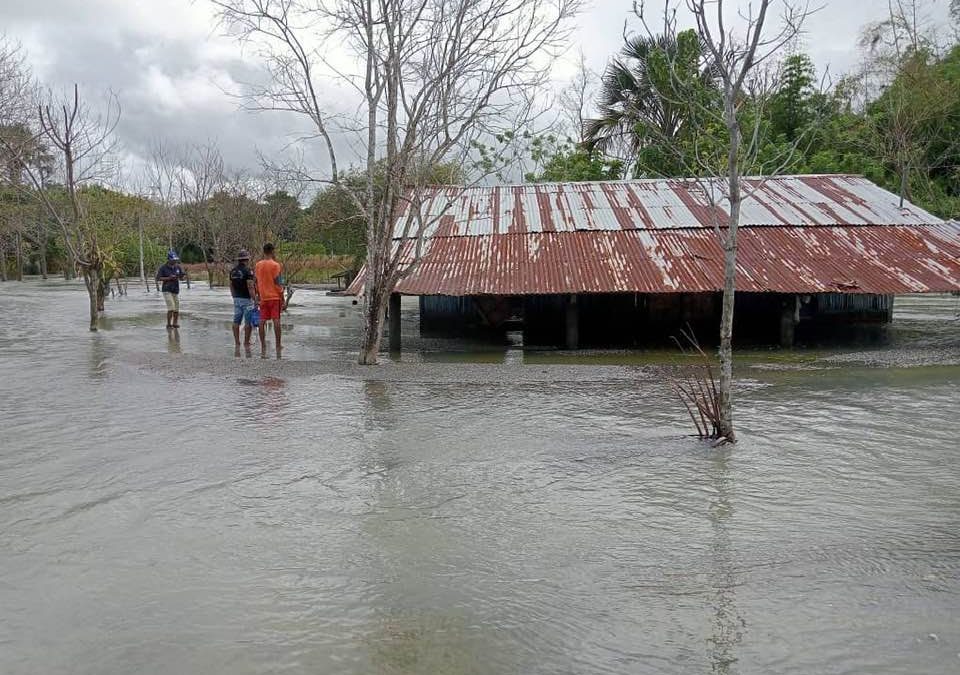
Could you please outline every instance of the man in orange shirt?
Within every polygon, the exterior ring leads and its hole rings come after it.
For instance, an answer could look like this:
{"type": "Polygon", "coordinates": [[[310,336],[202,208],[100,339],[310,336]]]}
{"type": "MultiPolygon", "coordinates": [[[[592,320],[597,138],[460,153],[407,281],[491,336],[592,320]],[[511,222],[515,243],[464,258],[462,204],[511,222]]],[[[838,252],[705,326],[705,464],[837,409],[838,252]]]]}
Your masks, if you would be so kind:
{"type": "Polygon", "coordinates": [[[279,357],[281,350],[281,334],[280,313],[285,307],[285,297],[282,273],[282,266],[275,258],[275,246],[271,243],[266,243],[263,247],[264,258],[256,263],[254,270],[257,292],[260,299],[260,321],[258,329],[262,356],[266,356],[265,325],[266,321],[272,321],[275,337],[276,352],[279,357]]]}

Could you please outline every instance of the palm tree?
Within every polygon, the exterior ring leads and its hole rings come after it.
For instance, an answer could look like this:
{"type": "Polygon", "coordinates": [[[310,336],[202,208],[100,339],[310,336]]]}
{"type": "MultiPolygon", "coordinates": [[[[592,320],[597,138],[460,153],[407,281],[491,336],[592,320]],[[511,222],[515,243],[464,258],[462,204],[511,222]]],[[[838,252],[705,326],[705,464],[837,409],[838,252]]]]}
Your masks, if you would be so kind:
{"type": "Polygon", "coordinates": [[[663,145],[678,138],[693,114],[685,98],[670,94],[677,91],[677,82],[691,75],[703,86],[713,82],[712,69],[703,63],[699,40],[692,30],[673,36],[636,36],[628,38],[617,59],[609,64],[603,76],[598,104],[599,116],[585,122],[584,136],[587,149],[595,149],[608,154],[621,155],[635,175],[646,173],[649,168],[638,163],[641,153],[652,144],[663,145]]]}

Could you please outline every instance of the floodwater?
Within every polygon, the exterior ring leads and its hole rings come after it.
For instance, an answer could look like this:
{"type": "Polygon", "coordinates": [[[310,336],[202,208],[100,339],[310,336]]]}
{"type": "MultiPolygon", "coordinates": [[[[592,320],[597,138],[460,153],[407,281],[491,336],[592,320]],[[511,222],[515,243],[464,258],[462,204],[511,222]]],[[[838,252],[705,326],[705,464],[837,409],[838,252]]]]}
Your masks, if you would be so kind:
{"type": "Polygon", "coordinates": [[[664,353],[524,354],[523,350],[415,339],[416,304],[405,305],[406,353],[374,369],[352,366],[358,311],[348,300],[299,290],[288,316],[284,360],[233,354],[227,293],[194,287],[184,293],[180,336],[165,331],[162,299],[133,285],[127,298],[109,300],[101,333],[86,333],[85,294],[79,284],[33,281],[0,287],[0,674],[176,674],[319,673],[323,674],[848,673],[960,673],[960,298],[899,298],[894,323],[881,343],[867,347],[742,353],[738,368],[739,444],[714,450],[689,436],[688,422],[663,381],[674,357],[664,353]]]}

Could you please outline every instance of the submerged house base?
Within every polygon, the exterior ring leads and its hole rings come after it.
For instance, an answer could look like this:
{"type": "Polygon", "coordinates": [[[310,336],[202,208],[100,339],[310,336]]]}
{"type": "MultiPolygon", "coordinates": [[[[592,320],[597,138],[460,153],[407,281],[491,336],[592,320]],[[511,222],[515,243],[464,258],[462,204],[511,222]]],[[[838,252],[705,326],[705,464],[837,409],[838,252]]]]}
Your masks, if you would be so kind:
{"type": "MultiPolygon", "coordinates": [[[[395,288],[397,294],[420,297],[421,330],[426,334],[494,334],[522,330],[526,346],[622,347],[668,343],[688,329],[705,345],[718,340],[724,277],[726,204],[709,196],[724,193],[721,185],[708,194],[701,179],[647,179],[642,180],[500,186],[437,187],[420,194],[423,211],[400,213],[396,228],[403,233],[423,228],[423,242],[396,236],[393,251],[410,268],[395,288]]],[[[833,335],[858,338],[849,328],[866,325],[876,328],[891,320],[894,294],[960,292],[960,224],[943,221],[858,176],[822,175],[744,178],[750,196],[741,203],[737,255],[734,337],[738,345],[811,343],[833,335]]],[[[391,347],[399,348],[399,321],[392,321],[391,347]]],[[[347,292],[360,295],[365,277],[361,273],[347,292]]],[[[399,315],[399,295],[390,303],[395,320],[399,315]]]]}
{"type": "MultiPolygon", "coordinates": [[[[485,335],[495,339],[508,331],[522,331],[524,344],[530,346],[549,346],[569,349],[588,348],[629,347],[670,343],[689,330],[704,344],[718,341],[722,297],[720,293],[688,293],[660,294],[618,293],[614,294],[586,294],[511,296],[423,296],[419,297],[421,334],[433,336],[485,335]]],[[[807,295],[743,292],[736,295],[734,335],[737,342],[743,344],[776,344],[789,348],[806,332],[830,326],[868,322],[875,324],[887,323],[892,319],[893,295],[828,293],[807,295]]]]}

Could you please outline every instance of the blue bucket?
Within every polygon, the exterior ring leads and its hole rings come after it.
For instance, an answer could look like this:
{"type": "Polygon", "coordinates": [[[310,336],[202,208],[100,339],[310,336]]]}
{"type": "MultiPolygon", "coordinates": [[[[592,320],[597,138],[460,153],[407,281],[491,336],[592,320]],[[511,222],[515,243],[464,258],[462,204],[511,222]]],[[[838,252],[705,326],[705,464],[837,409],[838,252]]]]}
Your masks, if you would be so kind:
{"type": "Polygon", "coordinates": [[[255,307],[249,310],[248,317],[249,325],[255,327],[259,326],[260,322],[260,309],[255,307]]]}

